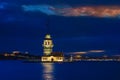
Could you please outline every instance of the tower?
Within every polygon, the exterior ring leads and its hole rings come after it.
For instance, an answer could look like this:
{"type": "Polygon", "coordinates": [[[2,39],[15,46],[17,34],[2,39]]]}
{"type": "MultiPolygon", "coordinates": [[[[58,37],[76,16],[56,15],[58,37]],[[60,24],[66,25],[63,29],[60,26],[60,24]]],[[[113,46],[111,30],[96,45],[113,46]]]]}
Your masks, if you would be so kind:
{"type": "Polygon", "coordinates": [[[44,55],[51,55],[53,47],[53,42],[51,38],[51,35],[50,34],[46,34],[45,38],[43,42],[43,51],[44,55]]]}
{"type": "MultiPolygon", "coordinates": [[[[52,51],[53,49],[53,45],[54,47],[52,39],[50,34],[46,34],[45,37],[45,38],[42,45],[43,47],[43,51],[44,55],[41,57],[41,61],[46,62],[63,62],[64,56],[63,58],[63,53],[58,52],[54,52],[52,51]]],[[[49,19],[50,17],[49,15],[47,18],[46,27],[47,33],[50,33],[50,23],[49,25],[50,21],[49,19]]]]}

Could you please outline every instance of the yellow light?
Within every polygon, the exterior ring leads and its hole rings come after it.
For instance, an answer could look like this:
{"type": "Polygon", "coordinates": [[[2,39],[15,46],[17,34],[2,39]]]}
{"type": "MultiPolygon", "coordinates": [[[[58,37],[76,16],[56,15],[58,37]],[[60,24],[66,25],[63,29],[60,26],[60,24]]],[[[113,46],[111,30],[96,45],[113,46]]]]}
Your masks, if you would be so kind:
{"type": "Polygon", "coordinates": [[[95,52],[97,53],[102,52],[106,52],[103,50],[91,50],[88,52],[95,52]]]}
{"type": "Polygon", "coordinates": [[[5,53],[4,56],[9,56],[9,54],[5,53]]]}
{"type": "Polygon", "coordinates": [[[54,75],[53,74],[54,68],[53,63],[42,63],[44,69],[43,70],[43,78],[46,80],[53,80],[54,79],[54,75]]]}
{"type": "Polygon", "coordinates": [[[10,54],[10,56],[15,56],[15,54],[10,54]]]}
{"type": "Polygon", "coordinates": [[[50,39],[52,37],[48,34],[44,37],[50,39]]]}
{"type": "Polygon", "coordinates": [[[73,54],[84,54],[88,53],[84,51],[82,52],[73,52],[73,54]]]}

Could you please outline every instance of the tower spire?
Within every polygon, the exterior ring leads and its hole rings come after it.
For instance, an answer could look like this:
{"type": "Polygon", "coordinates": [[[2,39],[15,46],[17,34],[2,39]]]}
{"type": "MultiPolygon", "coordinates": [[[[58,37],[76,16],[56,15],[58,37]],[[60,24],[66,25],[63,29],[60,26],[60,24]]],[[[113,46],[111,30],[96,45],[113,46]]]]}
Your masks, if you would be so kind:
{"type": "Polygon", "coordinates": [[[53,43],[51,36],[49,30],[50,32],[50,29],[49,22],[50,24],[49,20],[50,22],[49,18],[50,18],[48,15],[46,22],[47,20],[46,24],[47,34],[46,33],[45,38],[43,42],[43,49],[44,47],[43,51],[44,55],[50,55],[52,53],[53,43]]]}
{"type": "Polygon", "coordinates": [[[46,23],[46,33],[49,34],[50,32],[50,16],[47,16],[46,23]]]}

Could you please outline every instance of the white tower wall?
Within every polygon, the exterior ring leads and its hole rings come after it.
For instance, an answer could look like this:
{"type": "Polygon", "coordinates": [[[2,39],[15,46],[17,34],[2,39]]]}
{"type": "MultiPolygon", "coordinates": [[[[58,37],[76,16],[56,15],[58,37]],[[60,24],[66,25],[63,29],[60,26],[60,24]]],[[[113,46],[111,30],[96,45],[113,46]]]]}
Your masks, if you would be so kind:
{"type": "Polygon", "coordinates": [[[43,47],[44,47],[43,51],[44,55],[50,55],[52,52],[53,46],[53,42],[50,35],[48,33],[45,37],[45,38],[43,42],[43,47]]]}

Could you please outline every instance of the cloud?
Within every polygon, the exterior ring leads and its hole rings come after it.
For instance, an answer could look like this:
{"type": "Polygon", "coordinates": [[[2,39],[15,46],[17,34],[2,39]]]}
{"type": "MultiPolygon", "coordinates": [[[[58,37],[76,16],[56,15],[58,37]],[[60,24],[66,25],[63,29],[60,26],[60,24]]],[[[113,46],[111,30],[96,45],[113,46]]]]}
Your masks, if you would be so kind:
{"type": "Polygon", "coordinates": [[[74,7],[68,6],[64,6],[60,5],[62,6],[57,6],[43,5],[24,5],[21,7],[25,10],[23,11],[29,11],[34,12],[39,11],[48,15],[53,15],[64,16],[68,17],[73,16],[85,16],[100,17],[119,17],[120,15],[120,6],[82,6],[74,7]]]}
{"type": "Polygon", "coordinates": [[[53,12],[55,11],[50,10],[54,7],[47,5],[27,5],[29,6],[25,5],[22,5],[22,7],[24,10],[25,11],[29,11],[34,12],[39,11],[48,15],[55,15],[57,14],[53,12]]]}

